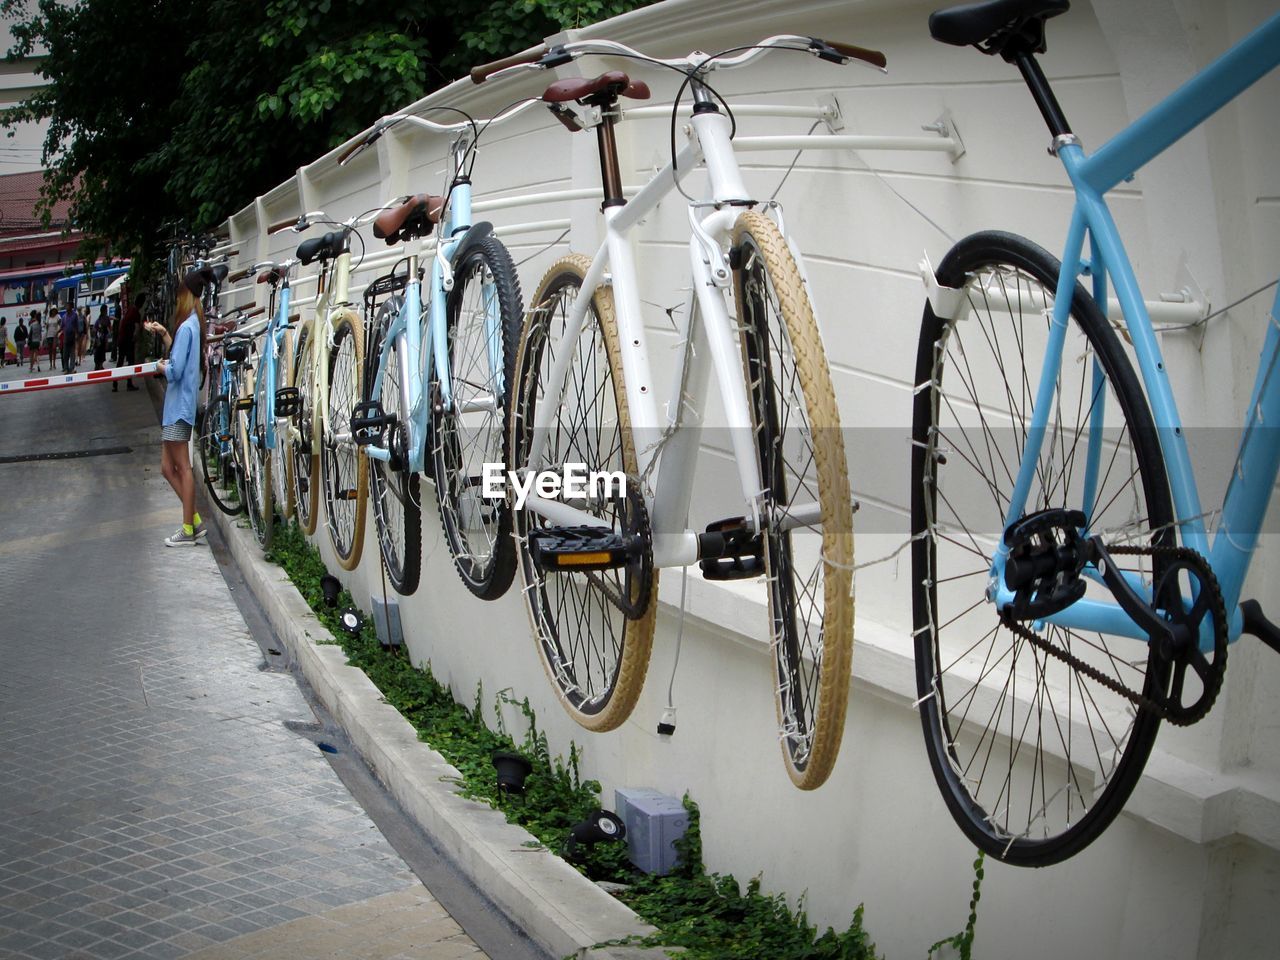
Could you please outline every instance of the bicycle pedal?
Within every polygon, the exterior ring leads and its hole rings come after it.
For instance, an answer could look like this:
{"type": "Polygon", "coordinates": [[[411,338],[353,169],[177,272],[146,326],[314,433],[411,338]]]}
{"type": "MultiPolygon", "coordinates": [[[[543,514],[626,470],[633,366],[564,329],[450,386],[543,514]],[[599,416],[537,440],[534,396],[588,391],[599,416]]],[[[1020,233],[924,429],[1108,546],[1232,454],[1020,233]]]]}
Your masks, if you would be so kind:
{"type": "Polygon", "coordinates": [[[299,389],[295,387],[277,388],[275,400],[275,407],[276,415],[280,417],[294,417],[301,411],[301,395],[299,389]]]}
{"type": "Polygon", "coordinates": [[[350,426],[353,442],[358,445],[376,444],[381,441],[384,428],[395,423],[397,418],[385,413],[378,400],[358,402],[354,407],[350,420],[350,426]]]}
{"type": "Polygon", "coordinates": [[[1084,567],[1094,559],[1094,549],[1078,532],[1088,523],[1085,514],[1077,510],[1051,508],[1028,515],[1008,528],[1003,536],[1010,553],[1005,568],[1005,586],[1016,594],[1009,613],[1016,620],[1041,619],[1065,609],[1085,595],[1087,585],[1081,574],[1084,567]]]}
{"type": "Polygon", "coordinates": [[[530,552],[535,562],[543,571],[585,571],[622,568],[641,555],[643,545],[638,537],[630,537],[603,527],[583,526],[547,527],[530,532],[528,536],[530,552]]]}
{"type": "Polygon", "coordinates": [[[750,531],[744,516],[714,522],[708,525],[705,533],[699,535],[699,567],[705,580],[722,581],[749,579],[764,575],[763,540],[759,533],[750,531]]]}
{"type": "Polygon", "coordinates": [[[255,398],[252,396],[239,397],[235,402],[234,407],[237,411],[248,411],[253,409],[255,404],[255,398]]]}
{"type": "Polygon", "coordinates": [[[334,499],[340,501],[355,501],[357,498],[357,490],[354,488],[335,491],[334,499]]]}

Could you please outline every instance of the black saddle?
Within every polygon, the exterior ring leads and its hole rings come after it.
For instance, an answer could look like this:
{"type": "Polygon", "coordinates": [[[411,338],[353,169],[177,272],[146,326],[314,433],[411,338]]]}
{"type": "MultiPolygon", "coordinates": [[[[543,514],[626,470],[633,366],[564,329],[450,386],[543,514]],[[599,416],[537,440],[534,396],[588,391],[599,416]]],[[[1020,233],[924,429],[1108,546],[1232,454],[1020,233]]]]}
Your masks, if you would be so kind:
{"type": "Polygon", "coordinates": [[[934,39],[957,46],[973,45],[988,55],[1000,54],[1005,60],[1012,61],[1020,56],[1045,52],[1044,21],[1069,10],[1069,0],[988,0],[984,2],[963,5],[934,12],[929,19],[930,32],[934,39]]]}
{"type": "Polygon", "coordinates": [[[320,237],[307,240],[300,244],[297,249],[295,255],[303,265],[307,265],[317,259],[325,260],[335,258],[345,251],[346,243],[346,231],[332,231],[320,237]]]}

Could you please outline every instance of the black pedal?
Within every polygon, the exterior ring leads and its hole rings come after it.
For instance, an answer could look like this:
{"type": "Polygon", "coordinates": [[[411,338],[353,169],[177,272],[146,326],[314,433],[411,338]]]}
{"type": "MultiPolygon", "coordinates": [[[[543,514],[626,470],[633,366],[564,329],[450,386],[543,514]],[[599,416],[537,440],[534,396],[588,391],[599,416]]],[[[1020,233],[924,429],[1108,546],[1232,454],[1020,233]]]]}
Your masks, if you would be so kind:
{"type": "Polygon", "coordinates": [[[381,441],[384,429],[395,422],[395,417],[384,412],[379,401],[371,400],[358,403],[353,409],[350,424],[353,441],[358,445],[376,444],[381,441]]]}
{"type": "Polygon", "coordinates": [[[234,404],[234,408],[238,411],[249,411],[253,409],[255,405],[255,397],[252,395],[237,398],[234,404]]]}
{"type": "Polygon", "coordinates": [[[302,403],[300,391],[295,387],[277,388],[275,399],[275,412],[277,417],[294,417],[300,412],[302,403]]]}
{"type": "Polygon", "coordinates": [[[528,535],[529,548],[534,561],[543,571],[584,571],[622,568],[639,556],[644,547],[639,537],[629,537],[606,528],[583,525],[563,527],[547,527],[532,531],[528,535]]]}
{"type": "Polygon", "coordinates": [[[760,534],[750,530],[744,517],[737,517],[710,523],[705,533],[699,535],[699,566],[705,580],[723,581],[747,579],[762,576],[766,573],[763,554],[763,540],[760,534]]]}
{"type": "Polygon", "coordinates": [[[1065,609],[1084,595],[1087,585],[1080,572],[1094,557],[1093,547],[1078,532],[1088,523],[1082,511],[1053,508],[1033,513],[1010,526],[1003,538],[1010,551],[1005,570],[1005,585],[1016,595],[1009,613],[1016,620],[1039,619],[1065,609]]]}
{"type": "Polygon", "coordinates": [[[1243,616],[1243,633],[1252,634],[1273,650],[1280,653],[1280,627],[1268,619],[1256,599],[1249,599],[1240,603],[1239,608],[1243,616]]]}

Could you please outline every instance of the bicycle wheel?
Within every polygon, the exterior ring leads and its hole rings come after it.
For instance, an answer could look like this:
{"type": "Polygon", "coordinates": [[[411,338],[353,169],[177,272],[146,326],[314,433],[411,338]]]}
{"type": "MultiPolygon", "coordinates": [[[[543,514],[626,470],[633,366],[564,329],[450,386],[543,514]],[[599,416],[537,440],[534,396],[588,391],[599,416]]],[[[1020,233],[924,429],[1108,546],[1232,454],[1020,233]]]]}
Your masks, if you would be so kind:
{"type": "Polygon", "coordinates": [[[775,697],[786,770],[797,788],[814,789],[827,780],[840,748],[848,699],[853,621],[852,580],[852,503],[839,416],[821,340],[799,270],[776,224],[757,212],[741,214],[733,231],[734,288],[757,457],[764,491],[760,502],[761,538],[765,564],[775,678],[775,697]]]}
{"type": "Polygon", "coordinates": [[[319,498],[319,485],[315,482],[318,476],[319,454],[315,438],[316,409],[312,392],[315,351],[309,325],[302,325],[294,349],[290,385],[297,390],[300,398],[299,411],[290,434],[290,452],[294,507],[294,514],[303,533],[310,536],[316,529],[319,498]]]}
{"type": "Polygon", "coordinates": [[[333,344],[329,361],[328,423],[322,425],[321,464],[329,535],[340,566],[346,570],[354,569],[360,561],[363,543],[364,518],[367,496],[367,478],[363,452],[350,439],[351,414],[361,395],[363,344],[358,328],[358,318],[348,311],[339,316],[333,323],[333,344]],[[337,440],[338,433],[345,434],[348,439],[337,440]]]}
{"type": "Polygon", "coordinates": [[[231,411],[227,396],[212,396],[206,406],[198,432],[199,440],[198,445],[202,471],[210,498],[218,509],[229,515],[237,515],[244,510],[243,500],[234,494],[235,484],[235,469],[231,451],[233,437],[231,411]]]}
{"type": "MultiPolygon", "coordinates": [[[[273,502],[282,522],[288,522],[294,511],[294,490],[292,472],[292,449],[291,434],[292,418],[281,417],[277,412],[274,422],[274,443],[270,448],[271,472],[273,487],[273,502]]],[[[275,356],[276,372],[275,383],[280,386],[291,382],[291,355],[286,338],[280,345],[275,356]]],[[[273,410],[276,405],[272,397],[273,410]]]]}
{"type": "MultiPolygon", "coordinates": [[[[969,236],[951,249],[936,271],[940,285],[962,291],[956,320],[940,318],[926,305],[918,351],[912,458],[913,602],[921,718],[933,772],[953,817],[970,839],[989,854],[1010,863],[1033,866],[1063,861],[1097,837],[1122,808],[1150,753],[1160,719],[1096,679],[1098,675],[1135,692],[1152,693],[1168,682],[1147,643],[1031,621],[1037,644],[1011,632],[985,595],[993,551],[1002,540],[1011,493],[1026,443],[1060,268],[1059,262],[1040,247],[1013,235],[989,232],[969,236]],[[1089,664],[1084,671],[1063,656],[1089,664]]],[[[1081,509],[1089,520],[1085,535],[1103,534],[1106,541],[1173,544],[1168,485],[1152,420],[1134,372],[1115,334],[1088,294],[1076,284],[1054,402],[1024,514],[1051,508],[1081,509]]],[[[1115,558],[1148,584],[1163,566],[1142,557],[1115,558]]],[[[1090,581],[1087,596],[1109,600],[1110,592],[1090,581]]]]}
{"type": "Polygon", "coordinates": [[[455,267],[455,285],[446,302],[452,409],[445,410],[442,403],[432,403],[432,465],[443,527],[455,567],[467,588],[480,599],[493,600],[505,594],[515,574],[515,546],[511,538],[511,510],[506,500],[486,500],[481,497],[483,469],[485,463],[506,463],[506,415],[514,356],[522,326],[522,307],[518,279],[507,249],[492,235],[469,251],[455,267]]]}
{"type": "Polygon", "coordinates": [[[264,404],[257,380],[262,372],[259,366],[262,358],[256,352],[251,352],[246,373],[246,385],[248,393],[254,400],[253,406],[240,412],[242,419],[240,431],[244,450],[243,457],[246,469],[246,510],[254,536],[264,550],[269,549],[273,539],[274,521],[273,486],[271,476],[272,457],[266,447],[265,425],[262,421],[264,404]]]}
{"type": "MultiPolygon", "coordinates": [[[[523,594],[543,665],[564,708],[581,726],[594,731],[613,730],[627,719],[639,697],[650,656],[657,600],[657,572],[652,570],[647,585],[624,575],[622,570],[544,573],[528,548],[529,532],[547,523],[529,510],[514,511],[518,561],[525,587],[523,594]],[[630,618],[610,596],[644,604],[630,618]]],[[[574,352],[561,401],[546,439],[546,463],[556,467],[568,461],[585,463],[587,471],[622,470],[631,479],[638,475],[611,294],[607,287],[597,288],[578,339],[571,343],[565,340],[565,325],[591,261],[585,256],[569,256],[555,263],[543,279],[524,325],[513,382],[510,456],[516,469],[528,465],[537,407],[557,355],[566,349],[574,352]]],[[[594,498],[589,508],[619,530],[635,517],[626,504],[614,499],[594,498]]]]}
{"type": "Polygon", "coordinates": [[[408,469],[408,433],[402,401],[400,352],[394,340],[390,345],[377,398],[371,396],[384,341],[403,304],[403,297],[395,296],[382,301],[375,316],[364,381],[365,401],[379,400],[383,414],[394,419],[383,429],[379,445],[391,451],[390,463],[368,456],[370,494],[381,556],[387,576],[395,590],[402,595],[414,594],[419,584],[421,561],[421,507],[419,474],[408,469]]]}

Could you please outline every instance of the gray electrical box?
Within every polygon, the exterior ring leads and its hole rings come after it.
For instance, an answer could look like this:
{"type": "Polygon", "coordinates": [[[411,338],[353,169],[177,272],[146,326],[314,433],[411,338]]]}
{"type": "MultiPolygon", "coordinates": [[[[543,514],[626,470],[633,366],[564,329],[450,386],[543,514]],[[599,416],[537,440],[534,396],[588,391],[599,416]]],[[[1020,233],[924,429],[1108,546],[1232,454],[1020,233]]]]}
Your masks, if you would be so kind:
{"type": "Polygon", "coordinates": [[[684,836],[689,824],[689,815],[681,800],[650,789],[622,788],[615,791],[616,814],[624,821],[630,861],[645,873],[667,875],[677,866],[679,858],[675,845],[676,840],[684,836]]]}
{"type": "Polygon", "coordinates": [[[372,597],[373,617],[376,632],[380,645],[384,648],[398,647],[404,644],[403,632],[397,600],[389,597],[385,603],[377,597],[372,597]]]}

